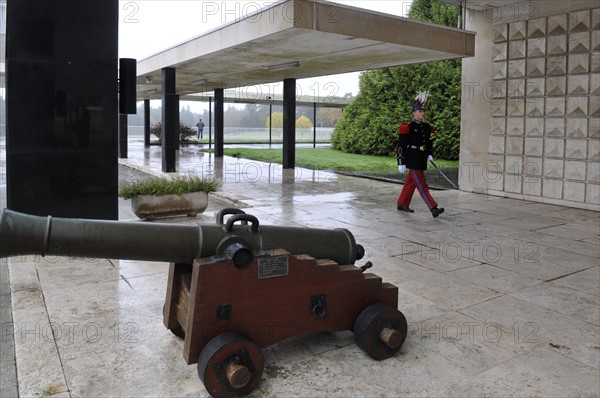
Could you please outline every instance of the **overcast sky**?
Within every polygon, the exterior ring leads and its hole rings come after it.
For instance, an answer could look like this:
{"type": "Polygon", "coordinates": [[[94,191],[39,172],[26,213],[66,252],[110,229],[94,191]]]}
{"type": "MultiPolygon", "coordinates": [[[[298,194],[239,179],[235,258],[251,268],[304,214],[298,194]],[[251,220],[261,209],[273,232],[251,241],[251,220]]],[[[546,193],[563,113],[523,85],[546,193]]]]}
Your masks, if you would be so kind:
{"type": "MultiPolygon", "coordinates": [[[[242,0],[210,1],[178,0],[120,0],[119,57],[126,58],[134,58],[140,60],[194,37],[219,27],[238,18],[247,16],[261,8],[274,3],[274,1],[246,1],[242,0]]],[[[306,79],[298,80],[298,85],[308,93],[315,83],[324,88],[327,83],[336,85],[337,91],[340,96],[350,92],[355,96],[358,92],[358,73],[322,77],[317,79],[306,79]]],[[[397,15],[406,15],[413,0],[386,0],[380,1],[340,0],[334,2],[357,7],[397,15]]]]}

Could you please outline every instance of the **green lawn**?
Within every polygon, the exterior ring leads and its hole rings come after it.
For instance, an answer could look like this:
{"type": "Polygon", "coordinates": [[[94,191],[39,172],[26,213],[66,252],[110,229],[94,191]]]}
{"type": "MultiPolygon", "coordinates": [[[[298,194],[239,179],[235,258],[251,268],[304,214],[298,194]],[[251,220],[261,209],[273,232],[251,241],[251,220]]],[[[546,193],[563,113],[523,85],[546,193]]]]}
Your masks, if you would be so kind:
{"type": "MultiPolygon", "coordinates": [[[[375,173],[383,173],[396,172],[397,166],[396,158],[390,157],[350,154],[329,148],[296,148],[296,166],[318,170],[334,170],[354,172],[375,173]]],[[[263,149],[241,148],[224,148],[224,155],[282,164],[282,149],[263,149]]],[[[435,160],[436,164],[441,168],[458,168],[458,161],[435,160]]]]}

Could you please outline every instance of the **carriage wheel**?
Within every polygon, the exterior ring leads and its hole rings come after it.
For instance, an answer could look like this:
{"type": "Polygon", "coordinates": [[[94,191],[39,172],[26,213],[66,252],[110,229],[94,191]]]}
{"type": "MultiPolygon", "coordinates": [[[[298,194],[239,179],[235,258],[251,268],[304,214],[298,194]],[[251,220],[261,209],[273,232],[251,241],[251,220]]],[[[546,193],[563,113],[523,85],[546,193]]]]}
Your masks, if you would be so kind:
{"type": "Polygon", "coordinates": [[[400,349],[406,338],[407,332],[407,323],[406,319],[402,313],[396,309],[387,305],[380,303],[376,303],[369,306],[362,311],[355,322],[354,329],[354,339],[358,347],[374,359],[381,360],[389,358],[396,354],[400,349]]]}
{"type": "Polygon", "coordinates": [[[259,382],[264,368],[264,358],[260,347],[239,332],[225,332],[210,340],[203,349],[198,360],[198,374],[208,392],[215,398],[224,397],[237,397],[246,395],[252,391],[259,382]]]}

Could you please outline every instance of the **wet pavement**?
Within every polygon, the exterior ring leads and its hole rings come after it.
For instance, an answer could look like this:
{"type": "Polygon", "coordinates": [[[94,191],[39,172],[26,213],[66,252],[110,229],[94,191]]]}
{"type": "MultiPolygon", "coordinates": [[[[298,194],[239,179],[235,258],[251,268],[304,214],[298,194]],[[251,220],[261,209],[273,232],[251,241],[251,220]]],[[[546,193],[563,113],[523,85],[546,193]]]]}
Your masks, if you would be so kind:
{"type": "MultiPolygon", "coordinates": [[[[220,179],[223,187],[211,196],[208,209],[198,217],[174,217],[164,222],[213,223],[216,211],[233,205],[257,217],[261,224],[351,230],[357,242],[365,247],[366,256],[355,265],[373,262],[370,272],[399,287],[399,308],[408,320],[408,336],[398,355],[383,361],[374,361],[355,345],[352,332],[308,333],[264,349],[265,371],[253,397],[477,397],[490,396],[579,397],[600,396],[600,216],[598,212],[450,190],[432,192],[434,197],[447,211],[434,220],[418,194],[412,200],[413,215],[395,211],[401,184],[305,169],[284,170],[278,165],[227,157],[216,160],[193,145],[178,152],[178,174],[192,173],[220,179]]],[[[193,365],[187,365],[182,356],[183,342],[162,325],[162,308],[166,294],[168,263],[26,256],[3,261],[10,277],[12,324],[2,323],[3,344],[13,335],[19,396],[96,397],[208,397],[193,365]]],[[[128,159],[120,160],[121,182],[162,175],[160,148],[130,143],[128,159]]],[[[135,220],[128,201],[120,199],[120,220],[135,220]]]]}

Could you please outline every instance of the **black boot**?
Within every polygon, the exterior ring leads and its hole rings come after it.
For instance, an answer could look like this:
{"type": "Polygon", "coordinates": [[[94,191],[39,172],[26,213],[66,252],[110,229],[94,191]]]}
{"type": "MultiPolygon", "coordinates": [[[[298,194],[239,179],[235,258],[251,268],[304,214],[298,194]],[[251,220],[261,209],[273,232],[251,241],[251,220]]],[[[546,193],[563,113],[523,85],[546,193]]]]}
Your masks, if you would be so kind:
{"type": "Polygon", "coordinates": [[[402,211],[410,213],[414,213],[414,210],[413,210],[408,207],[406,207],[399,205],[398,204],[397,209],[398,211],[402,211]]]}
{"type": "Polygon", "coordinates": [[[440,208],[436,207],[431,210],[431,211],[433,218],[436,218],[446,210],[444,208],[440,208]]]}

